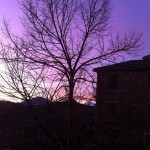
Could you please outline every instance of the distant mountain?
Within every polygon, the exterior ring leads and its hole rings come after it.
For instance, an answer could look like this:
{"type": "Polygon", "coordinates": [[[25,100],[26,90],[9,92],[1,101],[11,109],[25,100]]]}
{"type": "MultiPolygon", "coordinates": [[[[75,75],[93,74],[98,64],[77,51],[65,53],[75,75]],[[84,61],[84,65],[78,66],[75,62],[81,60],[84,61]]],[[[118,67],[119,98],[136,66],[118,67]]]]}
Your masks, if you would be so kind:
{"type": "MultiPolygon", "coordinates": [[[[48,101],[48,99],[41,97],[35,97],[31,99],[30,102],[33,102],[31,103],[35,106],[42,105],[46,105],[48,101]]],[[[25,100],[20,103],[23,105],[28,105],[27,101],[25,100]]]]}
{"type": "Polygon", "coordinates": [[[85,105],[90,106],[96,106],[96,102],[94,101],[88,101],[84,103],[85,105]]]}
{"type": "Polygon", "coordinates": [[[2,107],[2,105],[8,105],[6,106],[11,105],[15,103],[8,101],[0,101],[0,107],[2,107]]]}

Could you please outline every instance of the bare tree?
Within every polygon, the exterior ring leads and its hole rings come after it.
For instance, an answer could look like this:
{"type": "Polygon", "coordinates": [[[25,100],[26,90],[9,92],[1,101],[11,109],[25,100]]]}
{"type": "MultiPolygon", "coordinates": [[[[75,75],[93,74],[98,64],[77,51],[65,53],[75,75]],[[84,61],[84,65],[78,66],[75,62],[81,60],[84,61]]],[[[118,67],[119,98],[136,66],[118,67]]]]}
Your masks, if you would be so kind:
{"type": "MultiPolygon", "coordinates": [[[[39,69],[40,68],[32,68],[35,67],[26,63],[25,57],[17,57],[18,53],[11,53],[11,51],[9,51],[9,48],[5,46],[1,54],[3,58],[2,61],[3,65],[5,65],[5,70],[1,71],[0,78],[1,83],[0,84],[0,92],[4,94],[12,100],[23,101],[23,105],[27,105],[30,109],[32,114],[36,121],[37,125],[45,136],[46,137],[50,140],[54,142],[61,147],[61,140],[59,140],[59,134],[56,133],[56,128],[55,123],[58,122],[53,119],[53,115],[50,108],[50,104],[53,102],[58,101],[62,95],[60,95],[60,93],[63,87],[61,83],[63,78],[53,73],[49,79],[49,70],[47,70],[44,66],[39,69]],[[49,129],[45,128],[45,124],[41,121],[41,117],[38,112],[38,107],[35,106],[33,102],[33,98],[38,98],[39,96],[39,100],[35,101],[40,104],[45,110],[47,117],[47,121],[51,122],[51,127],[52,131],[51,133],[49,129]],[[41,99],[41,102],[40,99],[41,97],[46,99],[41,99]],[[53,135],[50,134],[53,133],[53,135]]],[[[34,123],[33,125],[35,127],[36,127],[34,123]]],[[[40,144],[41,140],[39,143],[40,144]]]]}
{"type": "Polygon", "coordinates": [[[123,56],[123,53],[132,54],[136,52],[142,44],[141,41],[141,34],[135,31],[133,31],[126,33],[121,37],[119,33],[113,35],[110,27],[111,5],[111,0],[40,0],[21,0],[20,5],[24,15],[21,20],[24,29],[21,36],[17,36],[11,33],[8,22],[4,20],[5,32],[11,43],[8,48],[11,54],[18,54],[8,61],[14,61],[14,59],[20,60],[19,63],[24,63],[32,66],[32,71],[37,69],[42,70],[43,67],[49,70],[49,75],[52,73],[57,74],[63,83],[65,82],[68,93],[68,102],[69,106],[68,113],[68,131],[67,144],[68,150],[70,150],[70,140],[72,136],[72,129],[71,127],[73,115],[75,93],[80,93],[78,91],[77,85],[88,83],[94,82],[93,76],[91,73],[94,65],[100,63],[102,66],[104,62],[115,62],[116,58],[123,56]]]}

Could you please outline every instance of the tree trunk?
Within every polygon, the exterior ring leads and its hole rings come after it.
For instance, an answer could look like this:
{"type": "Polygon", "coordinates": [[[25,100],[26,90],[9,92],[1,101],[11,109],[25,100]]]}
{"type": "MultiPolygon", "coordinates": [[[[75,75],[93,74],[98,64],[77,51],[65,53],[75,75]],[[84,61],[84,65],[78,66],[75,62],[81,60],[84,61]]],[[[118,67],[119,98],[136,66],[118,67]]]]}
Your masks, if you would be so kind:
{"type": "Polygon", "coordinates": [[[71,145],[72,147],[72,142],[73,128],[74,111],[74,103],[75,105],[73,97],[74,87],[73,77],[72,75],[70,82],[69,81],[69,86],[68,101],[68,126],[67,133],[68,131],[67,136],[67,150],[71,150],[72,149],[71,145]]]}

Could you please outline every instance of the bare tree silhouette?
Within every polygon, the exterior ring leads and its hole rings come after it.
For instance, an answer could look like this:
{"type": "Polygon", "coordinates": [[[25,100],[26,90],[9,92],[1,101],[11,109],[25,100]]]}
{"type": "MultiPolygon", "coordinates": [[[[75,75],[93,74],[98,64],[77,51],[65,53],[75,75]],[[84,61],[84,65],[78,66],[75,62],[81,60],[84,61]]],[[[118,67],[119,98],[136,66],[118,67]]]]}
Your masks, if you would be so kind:
{"type": "MultiPolygon", "coordinates": [[[[68,110],[68,124],[67,145],[67,149],[71,150],[72,128],[72,124],[75,104],[74,99],[78,90],[77,86],[86,84],[87,83],[94,83],[94,77],[91,72],[94,65],[100,63],[102,66],[104,62],[114,62],[118,57],[122,57],[124,53],[131,54],[135,53],[142,46],[141,37],[141,33],[134,31],[126,32],[122,37],[119,33],[114,34],[110,26],[111,8],[111,0],[42,0],[21,0],[20,5],[24,15],[21,20],[24,29],[21,36],[15,35],[11,32],[8,21],[4,19],[4,33],[10,40],[10,45],[3,45],[1,53],[2,55],[2,59],[5,63],[8,71],[10,74],[11,82],[3,78],[11,88],[16,90],[23,97],[29,94],[36,93],[40,89],[41,91],[41,84],[43,81],[53,80],[51,75],[54,75],[59,83],[58,88],[65,86],[67,92],[68,110]],[[29,83],[26,82],[27,78],[33,81],[33,85],[31,88],[29,83]],[[45,70],[47,70],[47,74],[45,74],[45,70]],[[20,90],[20,82],[22,90],[20,90]],[[19,71],[22,77],[21,79],[20,76],[19,71]],[[16,69],[17,71],[17,78],[16,75],[16,69]],[[47,77],[47,80],[43,80],[47,77]],[[21,68],[18,66],[21,65],[21,68]]],[[[5,93],[11,96],[12,92],[10,91],[5,93]]],[[[46,91],[46,88],[42,89],[46,91]]]]}

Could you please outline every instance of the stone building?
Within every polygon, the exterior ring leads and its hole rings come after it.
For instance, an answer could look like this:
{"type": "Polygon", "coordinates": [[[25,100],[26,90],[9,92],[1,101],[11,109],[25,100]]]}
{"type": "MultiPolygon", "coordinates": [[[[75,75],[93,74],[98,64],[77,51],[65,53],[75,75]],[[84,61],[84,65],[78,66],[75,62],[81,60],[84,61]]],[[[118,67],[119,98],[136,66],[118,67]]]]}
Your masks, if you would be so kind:
{"type": "Polygon", "coordinates": [[[104,143],[130,144],[146,144],[150,143],[150,54],[141,60],[132,60],[124,62],[102,67],[96,68],[94,70],[97,74],[97,101],[96,99],[97,107],[97,116],[99,128],[98,129],[100,141],[104,143]]]}

